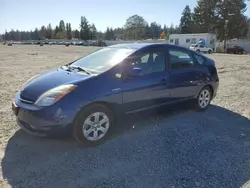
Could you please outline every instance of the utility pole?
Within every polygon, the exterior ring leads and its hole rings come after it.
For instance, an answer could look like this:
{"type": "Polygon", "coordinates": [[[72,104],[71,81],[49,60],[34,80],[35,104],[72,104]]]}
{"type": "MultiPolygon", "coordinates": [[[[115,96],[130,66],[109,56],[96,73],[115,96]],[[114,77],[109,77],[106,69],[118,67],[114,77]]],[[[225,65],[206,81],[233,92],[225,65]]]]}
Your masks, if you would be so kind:
{"type": "Polygon", "coordinates": [[[228,19],[228,0],[225,0],[223,1],[224,3],[223,7],[224,5],[224,52],[226,52],[226,44],[228,33],[228,26],[227,28],[229,20],[228,19]]]}

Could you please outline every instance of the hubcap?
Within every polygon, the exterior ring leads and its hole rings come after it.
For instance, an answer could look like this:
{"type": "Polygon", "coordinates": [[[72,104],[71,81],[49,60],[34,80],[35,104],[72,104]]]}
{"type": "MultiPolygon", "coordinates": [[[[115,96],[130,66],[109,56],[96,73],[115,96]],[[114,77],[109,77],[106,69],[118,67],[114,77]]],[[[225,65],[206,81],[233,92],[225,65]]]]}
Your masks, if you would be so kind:
{"type": "Polygon", "coordinates": [[[105,113],[101,112],[96,112],[91,114],[86,118],[86,119],[83,125],[83,126],[82,130],[85,138],[91,141],[95,141],[99,140],[105,136],[109,128],[110,123],[109,120],[108,116],[105,113]]]}
{"type": "Polygon", "coordinates": [[[203,108],[207,107],[210,101],[210,92],[206,89],[204,90],[202,90],[199,96],[199,100],[198,103],[199,101],[199,105],[202,109],[203,108]]]}

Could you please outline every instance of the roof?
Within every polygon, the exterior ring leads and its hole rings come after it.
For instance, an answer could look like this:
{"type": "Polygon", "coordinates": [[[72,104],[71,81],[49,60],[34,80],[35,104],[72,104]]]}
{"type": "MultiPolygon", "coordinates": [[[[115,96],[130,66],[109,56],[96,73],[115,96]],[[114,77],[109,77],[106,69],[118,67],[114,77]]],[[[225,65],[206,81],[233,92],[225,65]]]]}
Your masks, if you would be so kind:
{"type": "Polygon", "coordinates": [[[107,47],[114,48],[123,48],[136,49],[140,49],[148,46],[159,45],[169,45],[165,43],[124,43],[122,44],[118,44],[109,46],[107,47]]]}
{"type": "Polygon", "coordinates": [[[188,34],[170,34],[170,36],[190,36],[203,35],[217,35],[213,33],[190,33],[188,34]]]}

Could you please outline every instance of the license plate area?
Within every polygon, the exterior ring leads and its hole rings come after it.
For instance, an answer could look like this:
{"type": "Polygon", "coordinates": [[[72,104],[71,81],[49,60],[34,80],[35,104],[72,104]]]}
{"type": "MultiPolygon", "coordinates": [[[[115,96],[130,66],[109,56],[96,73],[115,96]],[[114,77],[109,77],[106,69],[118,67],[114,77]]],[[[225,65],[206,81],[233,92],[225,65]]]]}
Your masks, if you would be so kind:
{"type": "Polygon", "coordinates": [[[12,109],[13,113],[17,116],[20,108],[14,103],[16,102],[13,102],[12,105],[12,109]]]}

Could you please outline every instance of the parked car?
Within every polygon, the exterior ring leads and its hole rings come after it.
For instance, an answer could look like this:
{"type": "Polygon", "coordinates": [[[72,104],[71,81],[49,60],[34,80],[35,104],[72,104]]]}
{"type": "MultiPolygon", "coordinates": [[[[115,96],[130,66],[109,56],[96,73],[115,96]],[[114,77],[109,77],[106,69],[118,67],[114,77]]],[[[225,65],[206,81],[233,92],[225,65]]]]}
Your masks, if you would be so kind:
{"type": "Polygon", "coordinates": [[[213,52],[212,48],[210,48],[206,46],[199,44],[193,44],[188,48],[191,50],[198,52],[209,53],[209,54],[213,52]]]}
{"type": "Polygon", "coordinates": [[[94,41],[91,45],[92,46],[97,46],[102,47],[107,46],[105,42],[101,40],[96,40],[98,41],[94,41]]]}
{"type": "Polygon", "coordinates": [[[89,46],[89,43],[86,41],[79,41],[78,43],[77,41],[75,45],[82,46],[89,46]]]}
{"type": "Polygon", "coordinates": [[[16,93],[15,99],[12,105],[12,109],[17,118],[17,122],[23,130],[33,135],[40,136],[55,136],[72,135],[78,142],[88,144],[97,144],[105,140],[113,127],[118,126],[115,122],[116,117],[120,114],[127,114],[189,100],[193,100],[197,110],[204,110],[209,106],[210,102],[216,95],[219,83],[215,62],[211,59],[193,51],[177,46],[165,44],[139,43],[132,43],[115,45],[103,48],[77,60],[64,66],[37,75],[29,79],[21,90],[16,93]]]}
{"type": "Polygon", "coordinates": [[[233,47],[229,47],[226,49],[227,53],[241,54],[245,53],[244,52],[244,49],[242,47],[238,46],[231,46],[233,47]]]}

